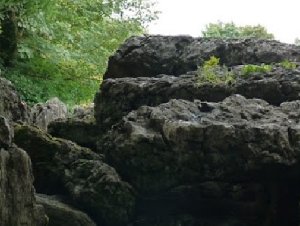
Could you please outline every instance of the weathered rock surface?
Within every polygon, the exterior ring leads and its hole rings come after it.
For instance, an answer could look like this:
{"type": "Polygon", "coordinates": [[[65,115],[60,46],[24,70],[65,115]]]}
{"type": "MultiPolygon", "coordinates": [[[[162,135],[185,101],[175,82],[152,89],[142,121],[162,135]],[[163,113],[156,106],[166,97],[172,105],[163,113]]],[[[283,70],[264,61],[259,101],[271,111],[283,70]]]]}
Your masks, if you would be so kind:
{"type": "Polygon", "coordinates": [[[64,190],[63,174],[66,167],[79,159],[85,159],[100,160],[103,158],[86,148],[83,148],[70,141],[61,139],[56,139],[36,127],[32,127],[28,125],[15,124],[15,142],[18,146],[23,148],[30,155],[33,165],[33,171],[35,179],[35,187],[39,193],[52,194],[63,194],[67,191],[64,190]]]}
{"type": "Polygon", "coordinates": [[[29,110],[29,109],[25,103],[21,101],[20,97],[15,88],[10,81],[7,80],[3,78],[0,78],[0,115],[4,116],[6,118],[10,121],[28,121],[30,117],[29,110]]]}
{"type": "Polygon", "coordinates": [[[73,163],[69,169],[67,169],[65,174],[66,187],[69,192],[71,197],[79,204],[81,208],[87,211],[97,223],[110,226],[119,226],[126,225],[126,223],[130,221],[134,213],[135,207],[135,195],[131,186],[121,180],[115,169],[100,161],[96,161],[81,159],[73,163]]]}
{"type": "Polygon", "coordinates": [[[147,78],[143,77],[135,78],[128,78],[108,79],[104,80],[95,98],[95,117],[98,125],[102,126],[102,128],[108,128],[120,120],[123,116],[127,115],[130,111],[135,110],[139,107],[144,105],[151,106],[156,106],[162,103],[166,103],[171,99],[183,99],[191,101],[198,99],[205,101],[218,102],[233,94],[240,94],[248,98],[259,98],[265,100],[271,104],[278,105],[283,102],[300,99],[300,72],[298,69],[292,70],[287,70],[280,67],[275,67],[270,73],[261,73],[245,78],[239,77],[240,67],[234,69],[237,76],[236,82],[232,84],[218,83],[220,84],[204,83],[199,83],[197,76],[191,74],[178,77],[170,76],[163,76],[159,78],[147,78]]]}
{"type": "Polygon", "coordinates": [[[11,126],[6,118],[0,115],[0,147],[4,148],[8,148],[12,145],[12,141],[14,134],[13,128],[11,126]]]}
{"type": "Polygon", "coordinates": [[[93,118],[94,114],[94,105],[92,102],[92,104],[85,106],[81,106],[79,105],[74,107],[72,116],[71,117],[71,118],[80,119],[84,119],[89,120],[93,118]]]}
{"type": "Polygon", "coordinates": [[[133,190],[130,185],[122,181],[114,169],[106,164],[102,160],[103,157],[93,152],[87,148],[83,148],[70,141],[54,138],[48,134],[37,128],[24,125],[15,125],[15,142],[29,153],[33,163],[33,170],[35,178],[35,184],[37,191],[49,194],[63,194],[73,201],[78,208],[86,212],[94,219],[97,224],[102,225],[102,224],[110,226],[123,225],[131,219],[135,205],[135,196],[133,190]]]}
{"type": "Polygon", "coordinates": [[[49,123],[57,119],[61,119],[66,118],[67,114],[67,106],[61,101],[56,97],[55,97],[45,102],[47,103],[39,103],[33,106],[31,110],[31,120],[33,124],[46,131],[47,131],[47,127],[49,123]]]}
{"type": "Polygon", "coordinates": [[[96,149],[96,145],[99,135],[102,133],[98,126],[96,125],[95,121],[94,116],[88,116],[87,118],[85,117],[81,118],[75,117],[65,119],[61,119],[51,122],[48,126],[48,131],[52,136],[70,140],[84,147],[86,147],[90,148],[94,150],[96,149]]]}
{"type": "Polygon", "coordinates": [[[277,41],[271,40],[243,39],[232,39],[226,40],[211,38],[194,38],[187,36],[146,36],[142,37],[135,37],[129,38],[109,60],[108,68],[104,76],[105,79],[109,78],[126,77],[152,77],[161,74],[173,75],[177,76],[187,72],[196,70],[197,66],[201,65],[212,56],[220,57],[220,63],[229,66],[245,64],[255,64],[280,62],[286,59],[292,61],[300,61],[300,48],[294,45],[284,44],[277,41]]]}
{"type": "Polygon", "coordinates": [[[96,226],[96,225],[89,217],[89,216],[82,212],[64,203],[59,199],[56,197],[39,194],[36,195],[37,203],[41,205],[45,208],[45,211],[49,219],[49,221],[48,226],[96,226]]]}
{"type": "Polygon", "coordinates": [[[30,159],[26,152],[19,148],[13,143],[14,131],[11,125],[12,121],[29,121],[29,109],[26,104],[22,102],[13,85],[7,80],[3,78],[0,78],[0,226],[47,226],[47,218],[42,206],[36,204],[36,201],[34,196],[35,190],[33,186],[33,177],[30,159]]]}
{"type": "Polygon", "coordinates": [[[74,109],[73,114],[69,115],[66,119],[59,119],[52,122],[48,125],[48,131],[52,136],[70,140],[80,145],[81,146],[91,148],[92,150],[96,150],[96,145],[98,138],[101,133],[98,126],[96,125],[94,115],[94,104],[87,106],[76,106],[74,109]]]}
{"type": "Polygon", "coordinates": [[[219,103],[212,103],[197,101],[191,102],[184,100],[173,100],[155,107],[144,106],[135,111],[131,112],[118,123],[101,143],[99,149],[104,151],[109,161],[117,170],[125,180],[132,184],[143,198],[138,201],[139,211],[149,214],[152,205],[154,210],[159,207],[158,203],[165,203],[173,214],[180,213],[184,210],[193,215],[198,219],[207,218],[209,222],[195,225],[225,225],[226,221],[230,225],[298,225],[300,175],[299,171],[300,143],[300,114],[299,101],[284,103],[279,107],[272,106],[263,100],[255,99],[247,99],[238,95],[234,95],[219,103]],[[219,218],[226,219],[214,224],[210,220],[219,218]]]}
{"type": "Polygon", "coordinates": [[[6,150],[2,149],[0,151],[0,200],[0,226],[6,226],[10,225],[19,226],[47,226],[47,218],[41,206],[37,205],[34,195],[33,179],[30,159],[26,153],[26,152],[14,146],[12,146],[6,150]]]}

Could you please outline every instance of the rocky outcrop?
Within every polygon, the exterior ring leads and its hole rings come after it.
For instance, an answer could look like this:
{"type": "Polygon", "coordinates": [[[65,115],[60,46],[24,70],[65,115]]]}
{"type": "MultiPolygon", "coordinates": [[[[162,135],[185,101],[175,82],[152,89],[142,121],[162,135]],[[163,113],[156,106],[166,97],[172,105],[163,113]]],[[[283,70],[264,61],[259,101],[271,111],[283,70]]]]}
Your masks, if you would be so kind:
{"type": "Polygon", "coordinates": [[[43,210],[42,206],[37,205],[34,196],[35,191],[33,185],[33,178],[30,159],[26,152],[12,144],[13,131],[7,119],[0,115],[0,194],[0,226],[6,226],[10,225],[17,226],[47,226],[47,218],[43,210]]]}
{"type": "Polygon", "coordinates": [[[65,170],[66,166],[70,166],[75,160],[81,159],[102,160],[101,156],[94,153],[87,148],[83,148],[67,140],[60,139],[56,139],[36,127],[32,127],[28,125],[15,124],[15,142],[18,146],[23,148],[29,155],[33,163],[33,171],[35,179],[35,187],[39,193],[52,194],[63,194],[67,191],[64,190],[63,174],[65,170]]]}
{"type": "Polygon", "coordinates": [[[66,172],[65,179],[66,183],[66,187],[72,199],[80,205],[78,206],[88,212],[98,224],[110,226],[120,226],[125,225],[133,218],[135,207],[135,194],[133,188],[127,183],[123,182],[117,173],[114,168],[100,161],[95,161],[82,159],[75,161],[66,172]]]}
{"type": "Polygon", "coordinates": [[[66,118],[67,114],[67,106],[56,97],[55,97],[43,103],[39,103],[33,106],[31,110],[31,120],[33,124],[33,125],[38,126],[38,127],[47,131],[47,127],[49,123],[56,120],[57,119],[62,119],[66,118]]]}
{"type": "Polygon", "coordinates": [[[65,119],[60,119],[50,123],[48,126],[48,131],[52,136],[70,140],[84,147],[87,147],[96,150],[96,145],[99,135],[101,134],[98,126],[96,125],[95,120],[93,116],[88,116],[87,118],[83,117],[83,118],[74,117],[65,119]]]}
{"type": "Polygon", "coordinates": [[[154,107],[143,106],[125,116],[112,130],[102,142],[99,149],[104,151],[109,161],[118,171],[124,179],[134,186],[143,198],[139,200],[139,212],[148,214],[161,208],[158,204],[164,203],[166,214],[190,214],[211,223],[205,225],[222,225],[226,222],[231,225],[298,225],[298,211],[300,178],[298,161],[300,154],[299,132],[300,112],[299,101],[284,103],[280,107],[275,107],[262,100],[256,99],[247,99],[239,95],[234,95],[219,103],[202,102],[197,100],[193,102],[182,100],[172,100],[167,103],[154,107]],[[224,219],[219,223],[213,223],[212,219],[224,219]]]}
{"type": "Polygon", "coordinates": [[[35,185],[38,192],[49,194],[62,194],[71,200],[77,207],[90,215],[97,224],[101,225],[116,226],[123,225],[130,220],[133,214],[135,206],[135,195],[131,186],[121,180],[121,179],[114,169],[103,162],[103,157],[93,152],[87,148],[83,148],[70,141],[54,138],[48,134],[36,128],[25,125],[15,125],[15,142],[29,153],[33,163],[33,170],[35,178],[35,185]]]}
{"type": "Polygon", "coordinates": [[[0,147],[4,148],[8,148],[12,145],[12,141],[14,134],[13,128],[11,126],[6,118],[0,115],[0,147]]]}
{"type": "Polygon", "coordinates": [[[21,99],[15,88],[10,81],[7,80],[3,78],[0,78],[0,115],[4,116],[6,118],[10,121],[29,121],[30,116],[29,111],[29,109],[26,104],[21,99]]]}
{"type": "Polygon", "coordinates": [[[299,69],[289,70],[279,67],[274,66],[273,71],[266,73],[256,73],[255,75],[245,78],[240,75],[241,71],[241,67],[232,68],[237,78],[235,82],[231,84],[219,83],[201,83],[195,73],[178,77],[171,76],[167,76],[147,78],[143,77],[135,78],[128,78],[108,79],[104,80],[99,91],[96,95],[95,100],[95,117],[99,125],[103,128],[108,128],[120,120],[123,116],[127,115],[130,111],[135,110],[139,107],[144,105],[151,106],[156,106],[162,103],[166,103],[171,99],[183,99],[191,101],[198,99],[206,101],[218,102],[233,94],[240,94],[248,98],[259,98],[265,100],[274,105],[278,105],[282,102],[296,100],[300,98],[300,73],[299,69]]]}
{"type": "Polygon", "coordinates": [[[36,195],[37,203],[43,206],[49,219],[49,221],[48,226],[96,226],[96,224],[84,213],[80,211],[75,209],[67,204],[63,203],[60,199],[56,197],[39,194],[36,195]]]}
{"type": "Polygon", "coordinates": [[[94,104],[87,106],[75,106],[72,114],[67,117],[68,118],[62,119],[58,119],[48,124],[48,131],[52,136],[70,140],[84,147],[92,148],[91,149],[96,151],[96,145],[98,138],[100,134],[99,127],[96,125],[94,115],[94,104]]]}
{"type": "Polygon", "coordinates": [[[36,204],[34,195],[33,178],[31,170],[31,164],[30,159],[24,151],[12,145],[8,150],[1,149],[0,154],[0,162],[1,160],[0,169],[1,174],[0,183],[0,226],[6,226],[10,225],[19,226],[47,226],[47,218],[42,207],[36,204]]]}
{"type": "Polygon", "coordinates": [[[71,118],[80,119],[84,119],[89,120],[93,118],[94,114],[94,105],[92,102],[92,104],[85,106],[81,106],[79,105],[75,106],[73,110],[73,115],[72,113],[71,118]]]}
{"type": "MultiPolygon", "coordinates": [[[[11,142],[14,142],[28,153],[32,161],[35,185],[38,192],[64,197],[63,201],[43,195],[37,195],[38,203],[43,205],[49,217],[49,225],[155,226],[258,226],[298,226],[300,222],[299,206],[300,196],[300,75],[299,66],[288,68],[274,64],[272,70],[245,75],[241,73],[241,64],[255,64],[280,62],[284,60],[300,61],[300,47],[264,40],[226,40],[183,37],[146,36],[130,38],[110,59],[103,83],[95,98],[95,121],[92,108],[78,108],[70,118],[56,120],[50,123],[42,121],[43,130],[24,124],[15,124],[15,136],[9,123],[17,114],[7,114],[10,120],[0,117],[0,169],[1,173],[0,188],[0,226],[45,225],[45,215],[42,206],[35,203],[29,157],[11,142]],[[220,57],[221,63],[227,65],[233,74],[231,83],[207,82],[200,79],[204,72],[196,74],[195,69],[212,56],[220,57]],[[44,130],[48,127],[48,133],[68,140],[53,137],[44,130]],[[95,152],[76,144],[93,148],[95,152]]],[[[50,107],[37,106],[34,120],[45,119],[50,107]]]]}
{"type": "Polygon", "coordinates": [[[245,64],[255,64],[280,62],[284,60],[296,61],[300,62],[300,48],[294,45],[284,44],[277,41],[271,40],[243,39],[226,39],[226,40],[211,38],[194,38],[187,36],[145,36],[143,37],[135,37],[129,38],[109,60],[108,67],[106,72],[103,78],[134,77],[152,77],[161,74],[173,75],[177,76],[185,73],[189,71],[193,71],[206,60],[213,56],[219,57],[222,64],[230,66],[245,64]]]}

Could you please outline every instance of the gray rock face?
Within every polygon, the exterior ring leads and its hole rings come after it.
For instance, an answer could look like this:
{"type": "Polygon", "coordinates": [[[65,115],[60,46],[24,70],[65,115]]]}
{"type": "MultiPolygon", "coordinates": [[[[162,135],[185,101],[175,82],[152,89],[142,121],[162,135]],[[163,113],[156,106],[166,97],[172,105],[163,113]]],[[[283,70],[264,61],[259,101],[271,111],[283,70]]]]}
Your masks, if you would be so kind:
{"type": "Polygon", "coordinates": [[[41,206],[37,205],[34,195],[33,178],[30,159],[26,153],[26,152],[14,146],[12,146],[6,150],[1,148],[0,153],[0,226],[46,226],[47,224],[47,218],[41,206]]]}
{"type": "Polygon", "coordinates": [[[71,118],[80,119],[85,119],[89,120],[89,119],[93,118],[94,114],[94,105],[93,103],[87,106],[75,106],[71,118]]]}
{"type": "Polygon", "coordinates": [[[135,206],[135,198],[133,188],[127,183],[123,182],[117,173],[114,168],[100,161],[87,160],[78,160],[72,164],[70,168],[66,170],[66,186],[73,200],[74,200],[95,219],[95,221],[104,225],[122,226],[129,222],[134,214],[135,206]]]}
{"type": "Polygon", "coordinates": [[[50,123],[48,126],[48,133],[49,133],[53,136],[61,138],[70,140],[84,147],[86,147],[90,148],[94,150],[96,149],[96,145],[100,132],[99,128],[96,124],[95,121],[94,116],[89,116],[86,118],[82,118],[82,119],[77,117],[64,119],[60,119],[50,123]]]}
{"type": "Polygon", "coordinates": [[[49,100],[45,103],[40,103],[33,106],[31,110],[31,119],[33,124],[46,131],[47,131],[47,127],[49,123],[57,119],[59,119],[66,118],[67,114],[67,106],[56,97],[49,100]]]}
{"type": "Polygon", "coordinates": [[[259,98],[265,100],[271,104],[278,105],[283,102],[300,99],[300,72],[298,69],[294,70],[288,70],[278,67],[274,67],[273,71],[266,73],[261,73],[245,78],[239,77],[240,67],[233,68],[237,76],[236,82],[232,84],[219,83],[221,84],[203,83],[200,84],[195,75],[184,75],[179,77],[169,76],[163,76],[159,78],[147,78],[143,77],[135,78],[126,78],[108,79],[104,80],[95,98],[95,117],[98,125],[102,126],[102,128],[108,128],[120,120],[123,116],[127,115],[130,111],[135,110],[139,107],[144,105],[151,106],[156,106],[162,103],[166,103],[171,99],[183,99],[191,101],[198,99],[206,101],[218,102],[233,94],[240,94],[248,98],[259,98]]]}
{"type": "Polygon", "coordinates": [[[63,177],[66,166],[70,166],[75,160],[81,159],[102,160],[101,156],[96,154],[89,149],[81,147],[70,141],[61,139],[56,139],[42,130],[28,125],[24,125],[15,124],[15,143],[26,151],[29,155],[33,163],[33,171],[35,179],[35,187],[39,193],[52,194],[63,194],[65,193],[63,177]]]}
{"type": "MultiPolygon", "coordinates": [[[[103,150],[109,161],[117,170],[125,180],[132,184],[145,199],[139,201],[141,211],[154,205],[153,209],[159,208],[157,204],[162,202],[162,197],[173,208],[172,200],[182,212],[184,208],[188,206],[187,212],[194,214],[199,218],[204,217],[214,219],[222,217],[236,223],[231,225],[297,225],[300,180],[299,167],[300,140],[299,131],[300,114],[299,101],[284,103],[280,107],[275,107],[262,100],[256,99],[247,99],[239,95],[234,95],[219,103],[202,102],[197,100],[191,102],[184,100],[172,100],[167,103],[154,107],[143,106],[125,116],[112,130],[102,142],[99,149],[103,150]]],[[[224,225],[225,220],[215,225],[224,225]]]]}
{"type": "Polygon", "coordinates": [[[27,107],[26,103],[22,102],[19,96],[11,82],[3,78],[0,78],[0,115],[4,116],[6,118],[10,121],[29,121],[30,116],[29,112],[29,108],[27,107]]]}
{"type": "Polygon", "coordinates": [[[91,149],[96,151],[96,145],[98,138],[100,134],[99,131],[99,127],[96,125],[94,115],[94,104],[90,104],[89,106],[76,106],[74,109],[73,114],[68,117],[69,118],[55,120],[48,125],[48,131],[52,136],[70,140],[84,147],[92,148],[91,149]]]}
{"type": "Polygon", "coordinates": [[[292,61],[300,61],[300,48],[293,45],[284,44],[274,40],[238,39],[225,40],[210,38],[194,38],[187,36],[147,36],[143,37],[135,37],[129,38],[109,60],[108,68],[103,78],[134,77],[152,77],[161,74],[173,75],[177,76],[185,73],[189,71],[193,71],[206,60],[213,56],[219,57],[222,64],[229,66],[244,64],[255,64],[280,62],[286,59],[292,61]]]}
{"type": "Polygon", "coordinates": [[[130,185],[122,181],[114,169],[103,162],[103,157],[93,152],[87,148],[83,148],[70,141],[54,138],[45,132],[36,128],[28,126],[15,125],[15,142],[27,151],[33,162],[33,171],[35,179],[35,184],[37,191],[49,194],[61,194],[67,197],[74,202],[77,207],[90,215],[98,225],[119,226],[126,224],[133,215],[135,204],[135,196],[133,190],[130,185]]]}
{"type": "Polygon", "coordinates": [[[47,218],[42,206],[37,205],[34,195],[33,178],[30,159],[26,152],[23,151],[13,144],[14,131],[11,125],[12,121],[29,121],[29,110],[25,103],[22,102],[13,85],[7,80],[3,78],[0,78],[0,226],[47,226],[47,218]]]}
{"type": "Polygon", "coordinates": [[[6,118],[0,115],[0,147],[8,148],[12,145],[12,141],[14,134],[14,132],[11,126],[6,118]]]}
{"type": "Polygon", "coordinates": [[[96,226],[96,224],[84,213],[64,203],[59,199],[55,197],[39,194],[36,195],[37,203],[43,206],[49,219],[49,221],[48,226],[96,226]]]}

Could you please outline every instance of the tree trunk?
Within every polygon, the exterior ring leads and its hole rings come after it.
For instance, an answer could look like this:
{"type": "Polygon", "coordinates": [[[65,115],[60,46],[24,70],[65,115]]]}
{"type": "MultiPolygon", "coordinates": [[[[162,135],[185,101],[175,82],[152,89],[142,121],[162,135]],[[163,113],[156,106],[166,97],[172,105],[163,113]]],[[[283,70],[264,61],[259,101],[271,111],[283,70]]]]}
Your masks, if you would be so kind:
{"type": "Polygon", "coordinates": [[[0,57],[2,62],[4,66],[8,67],[13,66],[13,64],[17,56],[18,33],[18,26],[16,14],[14,10],[12,9],[8,9],[5,13],[4,18],[1,22],[1,29],[2,31],[0,35],[0,57]]]}

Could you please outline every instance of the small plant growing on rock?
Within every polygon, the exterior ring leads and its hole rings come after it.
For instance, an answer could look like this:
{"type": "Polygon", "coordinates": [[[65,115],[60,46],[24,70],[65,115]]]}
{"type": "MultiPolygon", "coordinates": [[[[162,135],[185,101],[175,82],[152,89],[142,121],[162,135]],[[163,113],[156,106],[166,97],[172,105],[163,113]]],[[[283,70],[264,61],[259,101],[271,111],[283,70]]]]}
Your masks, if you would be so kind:
{"type": "Polygon", "coordinates": [[[199,84],[208,83],[212,83],[216,84],[223,83],[227,84],[234,83],[235,79],[234,75],[225,65],[221,66],[219,65],[220,59],[214,56],[211,56],[210,59],[204,62],[203,66],[198,67],[197,74],[198,85],[199,84]]]}
{"type": "Polygon", "coordinates": [[[270,65],[263,64],[259,65],[247,64],[249,65],[244,65],[241,72],[242,77],[249,77],[251,74],[256,73],[267,73],[271,71],[273,67],[270,65]]]}
{"type": "Polygon", "coordinates": [[[297,65],[296,63],[292,62],[289,61],[289,60],[285,60],[280,63],[278,64],[285,69],[290,70],[296,69],[297,65]]]}

